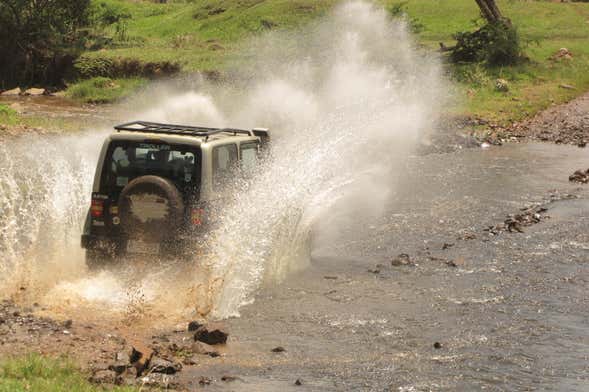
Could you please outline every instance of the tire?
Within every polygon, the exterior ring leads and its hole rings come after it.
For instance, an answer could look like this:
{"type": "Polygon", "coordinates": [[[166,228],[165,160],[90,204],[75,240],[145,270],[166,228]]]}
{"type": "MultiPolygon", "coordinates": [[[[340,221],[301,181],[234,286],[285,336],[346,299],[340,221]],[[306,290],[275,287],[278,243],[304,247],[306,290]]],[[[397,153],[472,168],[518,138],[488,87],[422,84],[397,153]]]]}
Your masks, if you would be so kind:
{"type": "Polygon", "coordinates": [[[170,181],[161,177],[148,175],[136,178],[127,184],[123,189],[119,197],[118,208],[119,206],[120,227],[129,238],[139,238],[146,241],[155,242],[160,242],[174,236],[182,225],[184,221],[184,202],[181,194],[174,184],[170,181]]]}

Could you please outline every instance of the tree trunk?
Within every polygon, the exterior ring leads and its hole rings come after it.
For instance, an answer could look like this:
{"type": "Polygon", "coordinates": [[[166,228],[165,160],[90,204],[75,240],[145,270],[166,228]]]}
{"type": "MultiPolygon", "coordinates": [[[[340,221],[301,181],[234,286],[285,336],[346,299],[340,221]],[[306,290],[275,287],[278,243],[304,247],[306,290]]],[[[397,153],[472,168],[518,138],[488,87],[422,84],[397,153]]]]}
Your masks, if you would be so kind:
{"type": "Polygon", "coordinates": [[[496,4],[495,0],[476,0],[477,3],[481,11],[482,15],[487,21],[487,22],[492,24],[497,23],[503,21],[503,17],[497,5],[496,4]]]}

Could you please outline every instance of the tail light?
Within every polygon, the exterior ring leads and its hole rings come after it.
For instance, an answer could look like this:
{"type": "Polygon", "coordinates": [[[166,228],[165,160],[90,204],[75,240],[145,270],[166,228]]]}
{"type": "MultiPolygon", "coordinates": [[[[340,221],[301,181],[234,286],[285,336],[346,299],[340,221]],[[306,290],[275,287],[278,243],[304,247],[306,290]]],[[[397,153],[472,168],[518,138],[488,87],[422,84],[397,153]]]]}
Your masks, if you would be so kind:
{"type": "Polygon", "coordinates": [[[91,204],[91,216],[94,218],[102,218],[104,213],[104,200],[100,199],[93,198],[91,204]]]}
{"type": "Polygon", "coordinates": [[[191,211],[191,223],[195,226],[200,226],[204,223],[205,215],[205,210],[202,208],[193,208],[191,211]]]}

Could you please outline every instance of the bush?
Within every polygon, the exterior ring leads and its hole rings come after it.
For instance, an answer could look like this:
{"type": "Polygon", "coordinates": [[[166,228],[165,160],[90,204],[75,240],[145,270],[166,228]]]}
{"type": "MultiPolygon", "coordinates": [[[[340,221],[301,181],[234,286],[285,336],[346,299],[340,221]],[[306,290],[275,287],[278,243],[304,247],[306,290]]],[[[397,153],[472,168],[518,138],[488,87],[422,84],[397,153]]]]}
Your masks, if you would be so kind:
{"type": "Polygon", "coordinates": [[[502,22],[498,23],[487,23],[479,29],[473,32],[460,32],[455,35],[457,42],[456,46],[452,49],[451,58],[453,62],[483,62],[491,66],[498,66],[513,65],[519,63],[522,59],[519,35],[516,28],[507,22],[502,22]]]}
{"type": "Polygon", "coordinates": [[[81,56],[74,65],[78,75],[83,78],[102,77],[142,77],[153,78],[172,75],[180,71],[180,64],[166,61],[156,62],[143,62],[137,59],[119,58],[112,59],[103,57],[81,56]]]}
{"type": "Polygon", "coordinates": [[[89,78],[102,76],[104,77],[113,75],[113,62],[111,59],[102,57],[96,57],[82,56],[75,61],[74,66],[78,75],[84,78],[89,78]]]}

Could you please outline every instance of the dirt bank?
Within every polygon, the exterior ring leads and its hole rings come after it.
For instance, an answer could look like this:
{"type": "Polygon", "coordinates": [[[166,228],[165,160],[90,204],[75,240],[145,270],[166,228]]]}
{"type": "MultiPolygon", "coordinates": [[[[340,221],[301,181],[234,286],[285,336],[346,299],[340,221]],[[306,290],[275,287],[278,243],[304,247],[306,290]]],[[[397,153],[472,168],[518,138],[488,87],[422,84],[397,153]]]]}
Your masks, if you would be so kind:
{"type": "Polygon", "coordinates": [[[519,123],[515,123],[505,131],[510,136],[550,142],[577,145],[583,148],[589,141],[589,92],[565,104],[554,106],[542,112],[531,118],[519,123]]]}

